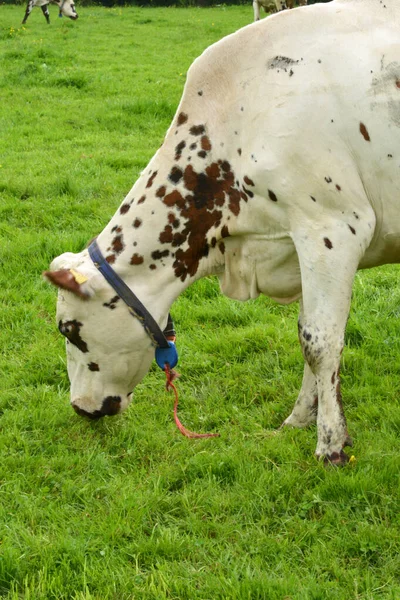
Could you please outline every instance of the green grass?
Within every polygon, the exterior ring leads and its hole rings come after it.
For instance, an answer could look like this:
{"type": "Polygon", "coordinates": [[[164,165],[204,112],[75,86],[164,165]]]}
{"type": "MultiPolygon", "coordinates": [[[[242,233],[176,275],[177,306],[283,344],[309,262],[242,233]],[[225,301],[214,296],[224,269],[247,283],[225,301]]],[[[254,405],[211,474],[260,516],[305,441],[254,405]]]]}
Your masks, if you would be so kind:
{"type": "Polygon", "coordinates": [[[52,23],[49,27],[39,9],[34,9],[25,28],[21,28],[24,6],[1,6],[0,55],[0,596],[9,599],[127,600],[133,599],[220,600],[375,600],[400,598],[399,476],[400,296],[397,267],[387,267],[357,275],[342,370],[344,400],[356,461],[341,470],[327,470],[312,457],[316,443],[316,429],[275,432],[292,407],[301,382],[302,360],[297,341],[297,306],[281,307],[264,298],[243,305],[220,296],[216,280],[207,277],[188,290],[175,304],[173,312],[179,334],[181,419],[189,429],[220,431],[220,439],[186,440],[175,428],[172,416],[173,397],[165,392],[161,371],[154,366],[135,394],[134,405],[121,416],[91,424],[71,411],[63,341],[55,326],[56,291],[42,281],[41,274],[53,257],[64,251],[77,251],[105,225],[161,142],[179,101],[188,65],[208,45],[252,20],[252,5],[240,7],[205,9],[122,9],[80,8],[77,23],[57,18],[57,7],[50,7],[52,23]]]}

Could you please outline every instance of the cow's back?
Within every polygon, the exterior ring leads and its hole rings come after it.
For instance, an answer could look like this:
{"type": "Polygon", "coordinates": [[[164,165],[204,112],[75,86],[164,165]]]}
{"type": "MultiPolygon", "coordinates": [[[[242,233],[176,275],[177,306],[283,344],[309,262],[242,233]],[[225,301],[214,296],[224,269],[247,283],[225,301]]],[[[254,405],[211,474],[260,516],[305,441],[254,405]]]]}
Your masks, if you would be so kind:
{"type": "MultiPolygon", "coordinates": [[[[377,214],[377,233],[363,261],[363,267],[400,259],[397,242],[391,250],[382,240],[390,233],[395,240],[400,231],[393,232],[393,223],[399,220],[396,200],[399,163],[395,152],[400,146],[400,8],[395,0],[383,4],[378,0],[335,0],[329,4],[309,6],[305,9],[280,13],[246,27],[208,48],[190,69],[185,90],[178,112],[188,114],[190,121],[204,126],[209,133],[214,150],[224,148],[224,154],[232,163],[237,176],[246,176],[257,182],[249,223],[244,209],[241,222],[244,229],[262,233],[290,232],[299,214],[315,218],[316,207],[308,200],[317,194],[328,210],[340,212],[350,196],[355,210],[362,210],[367,199],[377,214]],[[271,204],[266,215],[264,197],[271,188],[280,200],[279,209],[271,204]]],[[[175,143],[172,126],[170,143],[175,143]]]]}

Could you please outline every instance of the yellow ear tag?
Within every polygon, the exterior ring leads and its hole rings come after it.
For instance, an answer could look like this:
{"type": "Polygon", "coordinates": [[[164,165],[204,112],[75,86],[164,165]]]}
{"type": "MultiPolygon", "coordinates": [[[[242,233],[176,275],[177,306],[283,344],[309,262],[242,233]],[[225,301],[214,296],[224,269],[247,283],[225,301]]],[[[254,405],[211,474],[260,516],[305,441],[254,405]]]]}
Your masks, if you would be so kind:
{"type": "Polygon", "coordinates": [[[70,272],[73,276],[75,280],[78,284],[82,284],[88,281],[88,277],[78,272],[73,269],[68,270],[70,271],[70,272]]]}

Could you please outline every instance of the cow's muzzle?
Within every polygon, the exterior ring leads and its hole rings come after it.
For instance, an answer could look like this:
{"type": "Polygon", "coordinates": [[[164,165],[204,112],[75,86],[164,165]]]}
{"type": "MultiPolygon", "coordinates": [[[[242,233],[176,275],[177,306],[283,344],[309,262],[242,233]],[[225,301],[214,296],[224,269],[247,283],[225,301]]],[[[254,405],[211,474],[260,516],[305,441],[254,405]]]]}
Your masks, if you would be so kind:
{"type": "Polygon", "coordinates": [[[89,412],[80,407],[76,403],[72,402],[72,406],[76,413],[81,416],[86,417],[92,420],[97,420],[105,416],[112,416],[117,414],[120,412],[121,404],[121,396],[109,396],[104,398],[101,409],[89,412]]]}

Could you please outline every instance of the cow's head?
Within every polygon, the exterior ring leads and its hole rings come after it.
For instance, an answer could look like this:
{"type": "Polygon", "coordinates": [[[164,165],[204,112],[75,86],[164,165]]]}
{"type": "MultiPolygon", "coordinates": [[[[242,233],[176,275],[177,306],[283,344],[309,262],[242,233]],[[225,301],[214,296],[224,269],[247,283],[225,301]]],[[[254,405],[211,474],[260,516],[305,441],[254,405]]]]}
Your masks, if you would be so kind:
{"type": "Polygon", "coordinates": [[[95,419],[107,415],[114,415],[124,410],[130,403],[133,389],[143,378],[147,372],[154,357],[154,349],[149,337],[137,319],[132,317],[127,307],[120,299],[97,270],[88,256],[87,250],[79,254],[66,253],[55,259],[43,276],[59,288],[57,308],[57,322],[59,330],[66,339],[67,366],[71,387],[71,403],[75,411],[80,415],[95,419]]]}
{"type": "Polygon", "coordinates": [[[74,20],[78,19],[78,14],[76,13],[75,6],[73,0],[58,0],[58,2],[57,3],[60,9],[60,15],[63,15],[70,18],[70,19],[74,20]]]}

